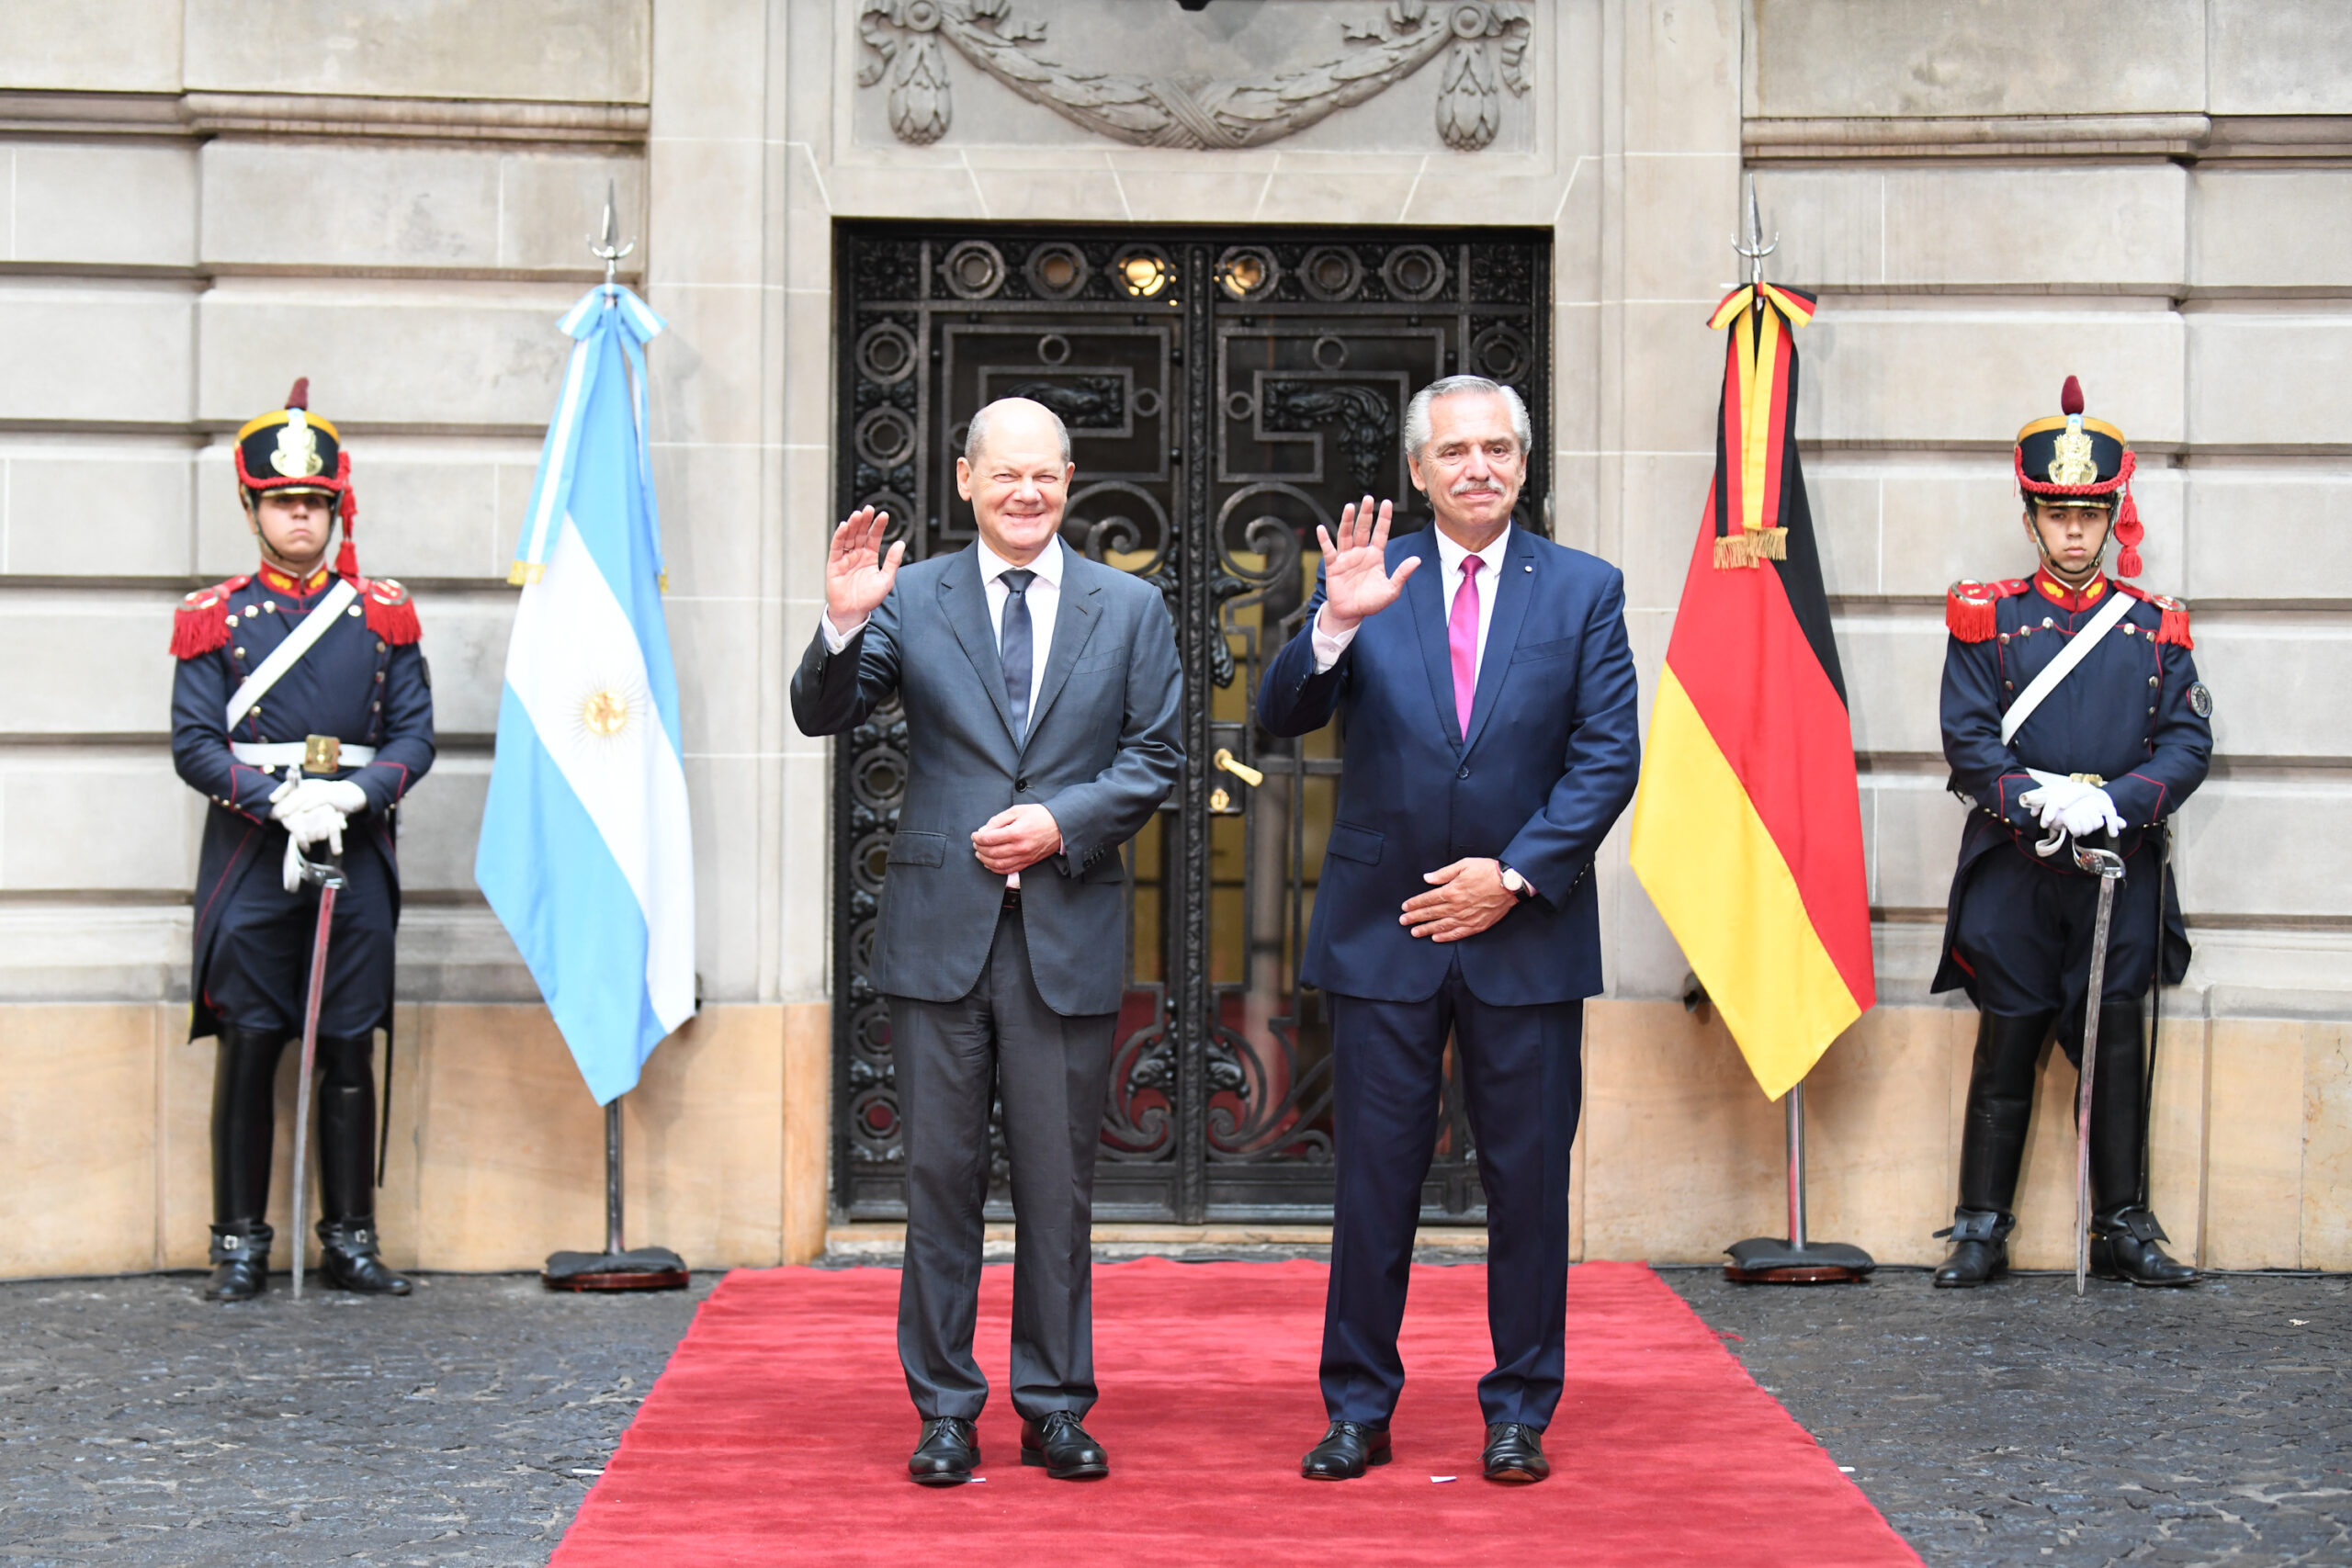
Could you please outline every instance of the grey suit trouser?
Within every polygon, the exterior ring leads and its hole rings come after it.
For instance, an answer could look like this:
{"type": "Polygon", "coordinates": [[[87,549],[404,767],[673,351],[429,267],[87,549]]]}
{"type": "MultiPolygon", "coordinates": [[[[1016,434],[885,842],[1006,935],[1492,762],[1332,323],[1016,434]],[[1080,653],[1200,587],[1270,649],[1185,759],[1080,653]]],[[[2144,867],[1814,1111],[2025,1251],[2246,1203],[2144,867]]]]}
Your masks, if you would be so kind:
{"type": "Polygon", "coordinates": [[[989,1388],[972,1353],[990,1159],[989,1123],[992,1092],[1001,1099],[1016,1223],[1010,1393],[1016,1412],[1032,1420],[1061,1409],[1083,1415],[1095,1402],[1091,1311],[1091,1219],[1092,1185],[1117,1013],[1068,1017],[1051,1010],[1036,989],[1020,915],[1000,914],[990,954],[973,990],[952,1003],[890,998],[893,1053],[908,1169],[908,1228],[899,1319],[899,1347],[912,1401],[922,1417],[978,1417],[989,1388]]]}

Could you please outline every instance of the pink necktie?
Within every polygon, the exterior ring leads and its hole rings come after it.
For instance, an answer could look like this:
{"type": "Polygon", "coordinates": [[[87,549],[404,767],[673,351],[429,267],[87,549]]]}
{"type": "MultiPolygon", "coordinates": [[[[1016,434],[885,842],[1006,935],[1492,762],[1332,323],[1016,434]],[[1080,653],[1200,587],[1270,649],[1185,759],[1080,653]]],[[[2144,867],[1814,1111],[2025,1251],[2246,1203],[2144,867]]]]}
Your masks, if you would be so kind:
{"type": "Polygon", "coordinates": [[[1481,604],[1476,575],[1483,563],[1481,558],[1469,554],[1463,561],[1464,578],[1453,604],[1449,624],[1449,644],[1460,735],[1466,739],[1475,702],[1479,621],[1481,604]]]}

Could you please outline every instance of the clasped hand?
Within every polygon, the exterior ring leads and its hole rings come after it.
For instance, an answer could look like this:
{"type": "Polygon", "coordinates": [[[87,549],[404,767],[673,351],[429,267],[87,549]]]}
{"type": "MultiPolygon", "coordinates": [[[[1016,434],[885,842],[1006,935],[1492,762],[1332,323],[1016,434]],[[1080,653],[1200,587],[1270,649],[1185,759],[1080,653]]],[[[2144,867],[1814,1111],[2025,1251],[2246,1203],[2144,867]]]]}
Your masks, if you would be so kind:
{"type": "Polygon", "coordinates": [[[368,797],[356,784],[350,781],[307,777],[284,783],[270,795],[272,819],[285,824],[289,837],[281,874],[281,884],[289,894],[301,886],[301,852],[324,840],[337,856],[343,852],[343,829],[348,818],[367,810],[368,797]]]}
{"type": "Polygon", "coordinates": [[[1462,940],[1490,928],[1517,904],[1517,897],[1502,885],[1500,862],[1490,858],[1463,859],[1424,875],[1433,888],[1403,903],[1400,919],[1413,936],[1444,943],[1462,940]]]}
{"type": "Polygon", "coordinates": [[[1001,811],[970,836],[977,858],[989,872],[1004,875],[1022,871],[1062,850],[1062,835],[1050,811],[1043,805],[1023,804],[1001,811]]]}
{"type": "Polygon", "coordinates": [[[2119,834],[2127,827],[2106,789],[2074,778],[2036,773],[2037,787],[2019,795],[2019,804],[2037,814],[2041,826],[2050,836],[2047,849],[2037,848],[2045,855],[2055,853],[2060,830],[2079,840],[2103,830],[2119,834]]]}

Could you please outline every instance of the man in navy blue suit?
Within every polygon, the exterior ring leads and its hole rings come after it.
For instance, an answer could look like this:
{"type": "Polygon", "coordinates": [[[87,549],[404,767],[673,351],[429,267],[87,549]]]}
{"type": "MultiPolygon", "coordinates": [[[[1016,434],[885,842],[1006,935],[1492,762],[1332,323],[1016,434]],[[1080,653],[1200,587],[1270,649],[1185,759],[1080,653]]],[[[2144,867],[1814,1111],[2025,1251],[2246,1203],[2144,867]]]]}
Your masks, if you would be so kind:
{"type": "Polygon", "coordinates": [[[1337,542],[1318,528],[1324,559],[1307,625],[1273,659],[1260,692],[1258,721],[1273,735],[1298,736],[1341,716],[1346,755],[1302,976],[1329,996],[1335,1063],[1336,1219],[1320,1374],[1330,1427],[1301,1465],[1309,1479],[1349,1480],[1390,1459],[1389,1419],[1405,1377],[1397,1348],[1423,1181],[1432,1156],[1448,1035],[1457,1043],[1489,1222],[1489,1325],[1497,1360],[1478,1387],[1487,1425],[1483,1473],[1496,1482],[1538,1482],[1550,1472],[1540,1442],[1564,1385],[1569,1152],[1579,1110],[1582,999],[1601,988],[1593,856],[1634,793],[1638,769],[1636,681],[1624,625],[1622,573],[1595,558],[1530,536],[1510,524],[1533,437],[1525,406],[1509,388],[1467,375],[1434,382],[1409,403],[1402,432],[1413,481],[1436,512],[1436,526],[1390,542],[1390,503],[1344,508],[1337,542]]]}

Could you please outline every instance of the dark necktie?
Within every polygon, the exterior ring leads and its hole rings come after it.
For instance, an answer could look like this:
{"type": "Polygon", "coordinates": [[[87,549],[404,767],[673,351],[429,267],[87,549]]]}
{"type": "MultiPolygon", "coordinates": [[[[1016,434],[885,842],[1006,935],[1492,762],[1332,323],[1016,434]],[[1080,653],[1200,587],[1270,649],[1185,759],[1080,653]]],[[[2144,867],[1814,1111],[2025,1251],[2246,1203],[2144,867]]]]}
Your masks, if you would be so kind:
{"type": "Polygon", "coordinates": [[[1000,650],[1016,742],[1025,740],[1033,665],[1033,633],[1031,618],[1025,601],[1025,592],[1036,576],[1034,570],[1015,568],[1000,575],[1009,592],[1001,618],[1000,650]]]}

